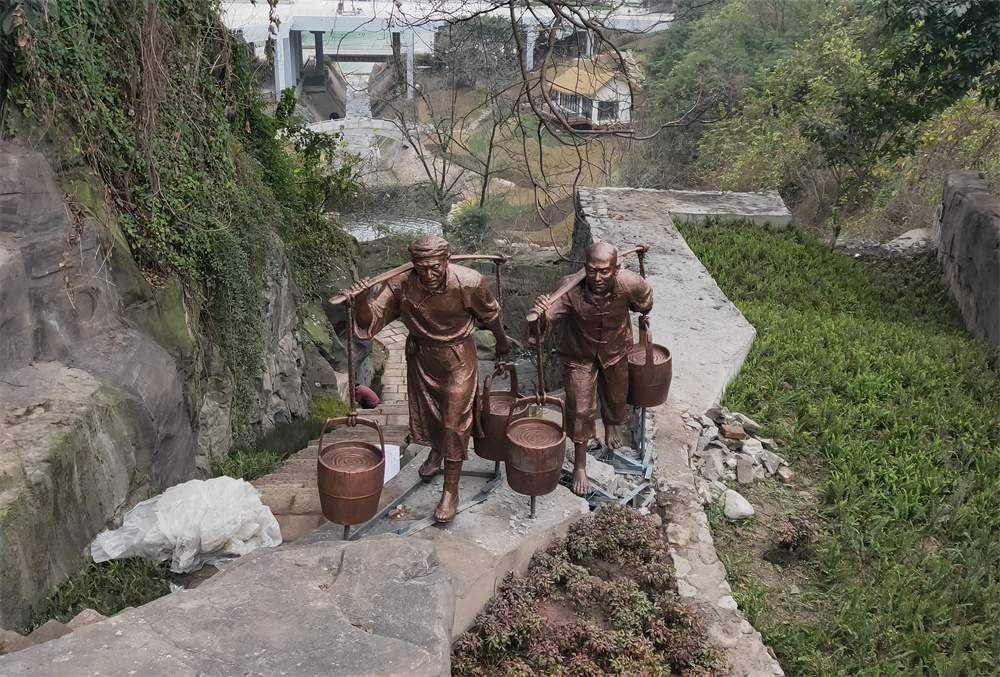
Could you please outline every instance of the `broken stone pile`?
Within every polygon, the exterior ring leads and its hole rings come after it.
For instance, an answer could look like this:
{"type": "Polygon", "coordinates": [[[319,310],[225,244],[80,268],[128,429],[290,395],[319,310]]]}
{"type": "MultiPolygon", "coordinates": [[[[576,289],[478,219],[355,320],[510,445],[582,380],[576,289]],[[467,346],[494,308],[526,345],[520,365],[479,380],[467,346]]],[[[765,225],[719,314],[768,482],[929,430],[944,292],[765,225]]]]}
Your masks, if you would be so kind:
{"type": "Polygon", "coordinates": [[[700,431],[700,435],[690,459],[690,466],[702,476],[696,479],[697,489],[703,503],[707,504],[714,500],[724,502],[726,517],[739,520],[753,515],[753,508],[739,493],[728,488],[724,481],[735,481],[742,485],[750,485],[756,480],[776,476],[786,483],[791,482],[793,474],[784,458],[773,450],[786,446],[782,440],[754,436],[760,426],[744,414],[731,412],[726,407],[713,407],[699,417],[688,412],[681,413],[686,428],[700,431]]]}

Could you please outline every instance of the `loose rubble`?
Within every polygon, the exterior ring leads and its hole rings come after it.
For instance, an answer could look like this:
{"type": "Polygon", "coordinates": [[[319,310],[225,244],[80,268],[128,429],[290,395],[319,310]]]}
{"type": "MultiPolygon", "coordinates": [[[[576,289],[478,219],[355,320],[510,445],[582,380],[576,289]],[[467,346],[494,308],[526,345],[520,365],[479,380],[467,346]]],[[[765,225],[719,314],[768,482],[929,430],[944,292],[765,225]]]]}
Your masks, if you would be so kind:
{"type": "Polygon", "coordinates": [[[700,430],[700,436],[690,456],[690,465],[700,477],[696,477],[696,489],[704,505],[717,500],[725,505],[724,513],[731,519],[744,519],[753,515],[753,509],[743,496],[725,484],[726,480],[747,486],[758,480],[775,477],[787,484],[795,477],[786,460],[774,450],[786,446],[783,440],[759,437],[754,435],[760,428],[759,424],[742,413],[729,411],[726,407],[710,408],[704,415],[694,415],[687,411],[681,414],[685,427],[691,430],[700,430]]]}

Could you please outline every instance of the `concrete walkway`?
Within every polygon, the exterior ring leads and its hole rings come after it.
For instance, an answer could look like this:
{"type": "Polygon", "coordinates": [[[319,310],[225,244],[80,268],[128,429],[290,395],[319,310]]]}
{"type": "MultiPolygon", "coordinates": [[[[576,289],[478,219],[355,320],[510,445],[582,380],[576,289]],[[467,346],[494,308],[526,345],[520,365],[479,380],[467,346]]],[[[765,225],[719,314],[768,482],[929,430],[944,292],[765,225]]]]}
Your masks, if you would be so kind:
{"type": "MultiPolygon", "coordinates": [[[[647,277],[654,290],[654,309],[650,315],[654,341],[670,349],[673,356],[673,378],[668,402],[652,411],[656,428],[652,437],[658,456],[656,470],[661,482],[661,495],[668,496],[666,532],[671,543],[680,594],[696,605],[707,625],[711,640],[725,650],[735,677],[771,677],[784,672],[763,646],[760,635],[739,613],[726,578],[725,568],[717,557],[706,515],[695,488],[694,475],[689,465],[689,454],[696,444],[698,433],[685,428],[680,414],[686,410],[697,416],[719,401],[729,381],[738,373],[752,344],[756,332],[721,290],[688,246],[670,218],[677,206],[678,192],[611,188],[579,188],[577,195],[577,231],[573,241],[580,244],[604,238],[623,249],[644,241],[651,246],[646,265],[647,277]]],[[[630,264],[638,269],[633,256],[630,264]]]]}

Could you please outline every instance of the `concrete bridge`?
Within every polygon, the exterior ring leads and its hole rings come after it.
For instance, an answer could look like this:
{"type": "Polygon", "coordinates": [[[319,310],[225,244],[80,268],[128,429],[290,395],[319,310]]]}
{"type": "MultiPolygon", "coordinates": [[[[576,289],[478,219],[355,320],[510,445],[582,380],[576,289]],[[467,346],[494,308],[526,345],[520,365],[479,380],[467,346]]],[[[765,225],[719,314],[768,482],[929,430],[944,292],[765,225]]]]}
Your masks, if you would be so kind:
{"type": "MultiPolygon", "coordinates": [[[[315,132],[329,134],[343,133],[345,137],[360,134],[367,134],[389,138],[402,142],[406,141],[407,136],[401,128],[399,121],[375,118],[346,118],[334,120],[326,120],[306,125],[307,129],[315,132]]],[[[407,126],[411,135],[426,134],[433,130],[433,125],[427,124],[416,124],[407,126]]]]}
{"type": "MultiPolygon", "coordinates": [[[[509,5],[495,2],[445,0],[436,2],[395,2],[388,0],[348,0],[349,6],[338,0],[295,0],[279,4],[275,9],[280,21],[275,34],[271,34],[270,7],[266,4],[230,0],[222,3],[224,21],[229,29],[240,31],[247,42],[262,46],[271,35],[275,42],[274,63],[274,84],[276,92],[295,85],[303,69],[303,33],[314,33],[316,55],[323,54],[322,38],[328,32],[358,33],[363,32],[391,34],[394,48],[390,50],[346,50],[342,58],[338,50],[333,56],[336,60],[357,61],[371,57],[371,61],[383,61],[405,50],[408,99],[413,97],[414,56],[418,49],[422,53],[431,51],[434,31],[443,23],[482,14],[505,18],[510,16],[509,5]]],[[[651,13],[634,4],[625,3],[610,10],[579,9],[581,17],[612,30],[627,32],[649,32],[665,30],[673,19],[673,14],[651,13]]],[[[526,36],[525,65],[529,71],[534,69],[533,51],[538,33],[554,23],[555,16],[546,7],[526,5],[515,9],[515,15],[526,36]]],[[[592,37],[580,24],[575,30],[585,34],[587,54],[591,53],[592,37]]]]}

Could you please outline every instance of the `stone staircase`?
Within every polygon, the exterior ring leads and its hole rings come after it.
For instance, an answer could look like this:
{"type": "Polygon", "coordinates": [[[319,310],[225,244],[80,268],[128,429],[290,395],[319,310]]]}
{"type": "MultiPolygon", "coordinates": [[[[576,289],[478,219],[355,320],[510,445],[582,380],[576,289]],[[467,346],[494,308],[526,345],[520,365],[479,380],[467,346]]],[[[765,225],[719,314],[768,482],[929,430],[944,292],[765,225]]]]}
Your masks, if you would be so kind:
{"type": "MultiPolygon", "coordinates": [[[[325,523],[321,510],[317,485],[317,470],[318,440],[313,440],[307,447],[290,456],[278,470],[251,483],[261,492],[261,501],[269,507],[279,523],[284,542],[296,541],[325,523]]],[[[359,416],[376,421],[382,429],[385,443],[396,445],[402,450],[407,448],[408,414],[406,394],[405,355],[404,350],[407,331],[401,322],[397,321],[385,327],[376,338],[387,347],[388,354],[386,367],[382,377],[382,404],[373,410],[359,410],[359,416]]],[[[326,433],[324,443],[353,439],[378,444],[378,435],[373,429],[366,426],[351,428],[344,426],[326,433]]]]}

